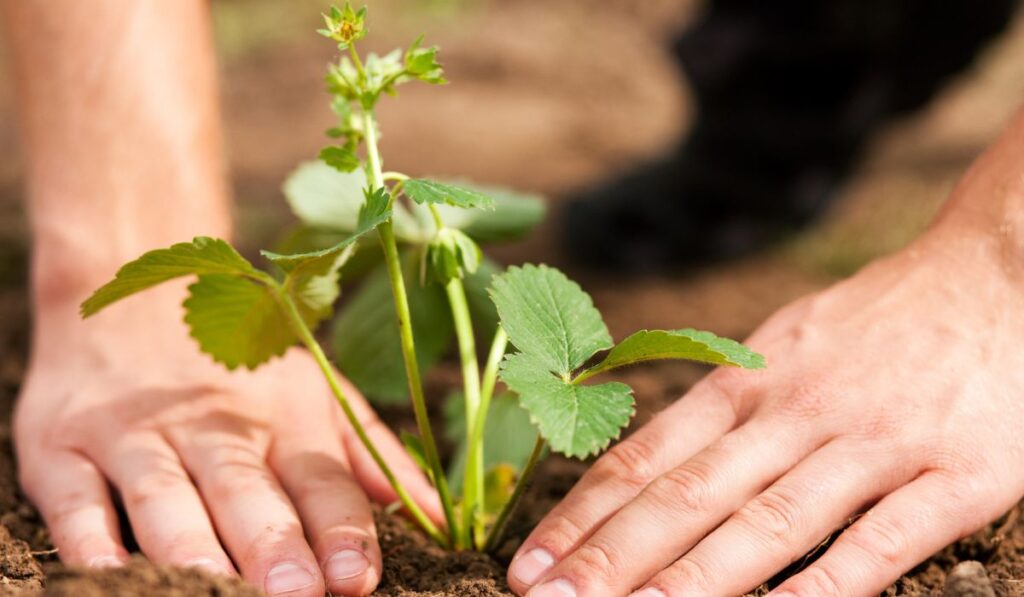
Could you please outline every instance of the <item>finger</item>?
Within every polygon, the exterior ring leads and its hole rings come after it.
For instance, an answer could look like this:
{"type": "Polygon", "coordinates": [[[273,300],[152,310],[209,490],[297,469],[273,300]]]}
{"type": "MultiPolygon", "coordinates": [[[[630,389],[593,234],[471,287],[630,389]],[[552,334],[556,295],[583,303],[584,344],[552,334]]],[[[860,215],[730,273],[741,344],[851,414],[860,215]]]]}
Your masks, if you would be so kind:
{"type": "Polygon", "coordinates": [[[929,472],[885,498],[843,533],[823,556],[805,570],[786,581],[772,593],[775,597],[878,594],[913,566],[944,547],[980,527],[999,514],[994,511],[990,493],[978,487],[972,480],[938,472],[929,472]]]}
{"type": "Polygon", "coordinates": [[[220,537],[246,581],[264,588],[267,594],[312,597],[322,597],[325,591],[322,577],[315,556],[306,541],[298,515],[287,496],[266,464],[263,452],[254,439],[239,433],[233,427],[237,422],[207,418],[203,432],[190,428],[176,430],[169,436],[205,501],[220,537]]]}
{"type": "Polygon", "coordinates": [[[530,594],[537,597],[558,595],[568,587],[574,588],[572,594],[591,596],[627,593],[650,578],[692,547],[732,513],[795,465],[816,447],[795,433],[777,433],[777,423],[766,418],[753,420],[716,442],[688,461],[657,478],[634,500],[622,508],[578,548],[564,555],[530,594]],[[643,551],[635,548],[643,544],[643,551]]]}
{"type": "Polygon", "coordinates": [[[60,450],[46,453],[37,452],[35,457],[22,459],[20,463],[22,485],[27,495],[40,511],[50,531],[53,542],[62,561],[73,566],[109,567],[122,565],[129,556],[122,544],[117,516],[112,503],[107,483],[97,468],[84,456],[74,452],[60,450]]]}
{"type": "Polygon", "coordinates": [[[178,456],[162,436],[154,432],[122,438],[108,454],[101,454],[98,459],[118,491],[132,527],[135,538],[146,557],[158,563],[202,568],[214,573],[235,575],[234,567],[221,545],[198,492],[185,471],[178,456]]]}
{"type": "Polygon", "coordinates": [[[382,560],[369,501],[359,486],[351,477],[340,442],[334,437],[315,443],[296,437],[278,441],[271,450],[269,462],[298,510],[308,538],[321,565],[328,590],[335,595],[367,595],[375,588],[381,576],[382,560]]]}
{"type": "MultiPolygon", "coordinates": [[[[435,523],[444,524],[445,520],[444,511],[436,491],[421,470],[412,460],[402,444],[354,389],[347,395],[352,396],[351,403],[358,418],[382,457],[409,492],[413,499],[435,523]]],[[[370,498],[382,504],[390,504],[399,500],[398,496],[371,455],[348,423],[344,421],[344,442],[354,476],[370,498]]]]}
{"type": "Polygon", "coordinates": [[[556,562],[577,547],[602,523],[641,492],[651,481],[666,471],[683,462],[728,432],[737,422],[736,411],[731,403],[707,378],[683,398],[661,413],[645,426],[610,450],[595,463],[562,501],[544,518],[519,549],[510,566],[508,577],[510,586],[520,594],[544,576],[556,562]]]}
{"type": "MultiPolygon", "coordinates": [[[[836,440],[828,444],[807,458],[774,484],[749,502],[684,556],[652,579],[644,590],[652,588],[669,597],[697,594],[741,594],[763,582],[811,550],[825,538],[868,505],[907,481],[913,473],[908,466],[894,466],[889,450],[836,440]]],[[[657,593],[638,591],[636,595],[653,595],[657,593]]]]}

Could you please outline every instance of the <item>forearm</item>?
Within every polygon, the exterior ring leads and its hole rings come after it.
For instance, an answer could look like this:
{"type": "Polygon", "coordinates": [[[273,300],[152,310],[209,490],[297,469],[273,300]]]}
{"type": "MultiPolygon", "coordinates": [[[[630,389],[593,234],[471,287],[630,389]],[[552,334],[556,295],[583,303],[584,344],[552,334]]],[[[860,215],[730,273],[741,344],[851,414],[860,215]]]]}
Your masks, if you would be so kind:
{"type": "Polygon", "coordinates": [[[0,0],[18,91],[22,140],[26,156],[29,211],[34,237],[33,285],[37,301],[58,297],[76,301],[112,275],[118,265],[144,251],[202,234],[224,236],[230,233],[228,194],[225,181],[214,62],[206,1],[178,0],[171,2],[126,2],[122,0],[53,3],[39,0],[0,0]]]}
{"type": "Polygon", "coordinates": [[[937,219],[928,237],[938,238],[940,242],[956,244],[955,251],[973,247],[996,254],[1000,267],[1017,279],[1024,280],[1024,109],[1020,109],[1000,136],[971,167],[961,180],[937,219]]]}

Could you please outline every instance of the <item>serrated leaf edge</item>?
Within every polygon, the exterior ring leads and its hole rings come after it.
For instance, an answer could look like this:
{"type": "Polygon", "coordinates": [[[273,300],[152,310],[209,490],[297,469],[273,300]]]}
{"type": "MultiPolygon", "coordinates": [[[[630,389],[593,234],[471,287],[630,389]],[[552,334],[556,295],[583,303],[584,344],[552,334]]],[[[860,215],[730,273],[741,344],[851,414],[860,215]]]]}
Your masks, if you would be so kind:
{"type": "MultiPolygon", "coordinates": [[[[572,458],[583,459],[598,455],[608,447],[611,443],[620,439],[623,432],[629,425],[636,413],[636,400],[633,387],[622,382],[604,382],[608,383],[619,383],[629,389],[629,396],[634,400],[630,406],[630,412],[626,424],[619,427],[617,433],[592,449],[580,454],[556,450],[553,446],[551,450],[572,458]]],[[[527,412],[531,423],[550,446],[550,441],[543,434],[540,420],[534,414],[521,400],[521,396],[516,391],[519,406],[527,412]]],[[[562,377],[553,372],[548,371],[547,373],[559,381],[571,386],[577,385],[570,382],[566,382],[562,377]]],[[[510,357],[521,353],[515,353],[504,356],[499,370],[503,372],[510,357]]]]}

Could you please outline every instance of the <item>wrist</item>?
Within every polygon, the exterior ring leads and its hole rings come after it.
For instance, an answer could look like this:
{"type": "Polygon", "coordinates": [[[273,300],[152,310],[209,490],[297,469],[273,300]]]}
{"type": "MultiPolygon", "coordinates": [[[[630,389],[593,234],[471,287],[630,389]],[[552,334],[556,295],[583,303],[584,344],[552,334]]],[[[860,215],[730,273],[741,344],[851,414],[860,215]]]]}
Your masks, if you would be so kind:
{"type": "Polygon", "coordinates": [[[72,226],[65,220],[54,218],[37,218],[33,226],[31,277],[32,301],[36,313],[72,308],[77,313],[78,305],[98,288],[112,279],[121,266],[148,251],[165,247],[203,235],[231,240],[231,227],[228,217],[212,217],[208,212],[205,217],[198,216],[191,222],[169,222],[164,226],[132,226],[129,222],[125,225],[96,227],[86,225],[72,226]]]}
{"type": "Polygon", "coordinates": [[[961,179],[929,232],[921,241],[952,251],[972,255],[981,253],[985,260],[990,262],[1019,285],[1024,285],[1024,109],[1021,109],[1002,134],[972,165],[961,179]]]}

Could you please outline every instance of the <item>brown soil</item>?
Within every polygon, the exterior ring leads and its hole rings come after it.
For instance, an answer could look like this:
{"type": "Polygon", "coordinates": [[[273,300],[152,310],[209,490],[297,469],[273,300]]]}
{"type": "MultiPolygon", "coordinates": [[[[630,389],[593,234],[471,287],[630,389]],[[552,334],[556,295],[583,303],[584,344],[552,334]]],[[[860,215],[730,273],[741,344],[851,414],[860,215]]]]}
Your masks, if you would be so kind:
{"type": "MultiPolygon", "coordinates": [[[[374,43],[383,47],[406,38],[404,27],[424,27],[443,47],[453,86],[443,90],[412,88],[381,114],[389,166],[413,173],[456,174],[551,194],[555,216],[534,239],[498,250],[507,261],[559,260],[554,245],[559,197],[577,187],[625,168],[673,140],[689,118],[684,89],[659,44],[692,14],[694,2],[672,0],[581,2],[574,0],[519,0],[486,4],[447,0],[423,4],[457,3],[474,7],[463,16],[438,19],[421,15],[375,29],[374,43]]],[[[1024,74],[1024,19],[1019,19],[1010,34],[922,115],[893,127],[877,141],[831,215],[819,227],[770,254],[684,276],[618,279],[585,272],[572,272],[594,296],[616,336],[638,328],[699,326],[732,336],[744,336],[776,308],[851,271],[873,257],[898,248],[923,226],[972,156],[994,136],[1017,103],[1024,74]]],[[[279,231],[285,214],[276,189],[293,164],[314,154],[331,119],[320,90],[322,67],[330,53],[307,34],[316,21],[301,20],[291,36],[277,0],[218,1],[214,6],[220,18],[229,145],[246,245],[265,246],[279,231]],[[276,32],[264,39],[230,29],[232,14],[243,10],[246,27],[276,32]]],[[[86,571],[67,570],[58,561],[38,515],[19,492],[10,441],[9,413],[24,370],[27,330],[24,222],[20,208],[18,160],[7,154],[13,143],[7,96],[0,96],[0,282],[0,594],[46,593],[60,595],[251,595],[255,591],[235,581],[212,578],[199,572],[160,568],[137,558],[124,570],[86,571]]],[[[382,515],[378,520],[386,571],[378,595],[469,596],[510,595],[504,581],[505,562],[531,527],[586,469],[584,464],[552,458],[545,462],[497,560],[480,555],[443,553],[396,518],[382,515]]],[[[961,561],[981,561],[996,596],[1024,595],[1024,526],[1014,514],[941,551],[888,589],[886,595],[941,595],[948,572],[961,561]]],[[[627,378],[641,402],[634,428],[679,396],[703,373],[697,368],[658,365],[630,371],[627,378]]],[[[323,2],[288,3],[314,14],[323,2]]]]}

